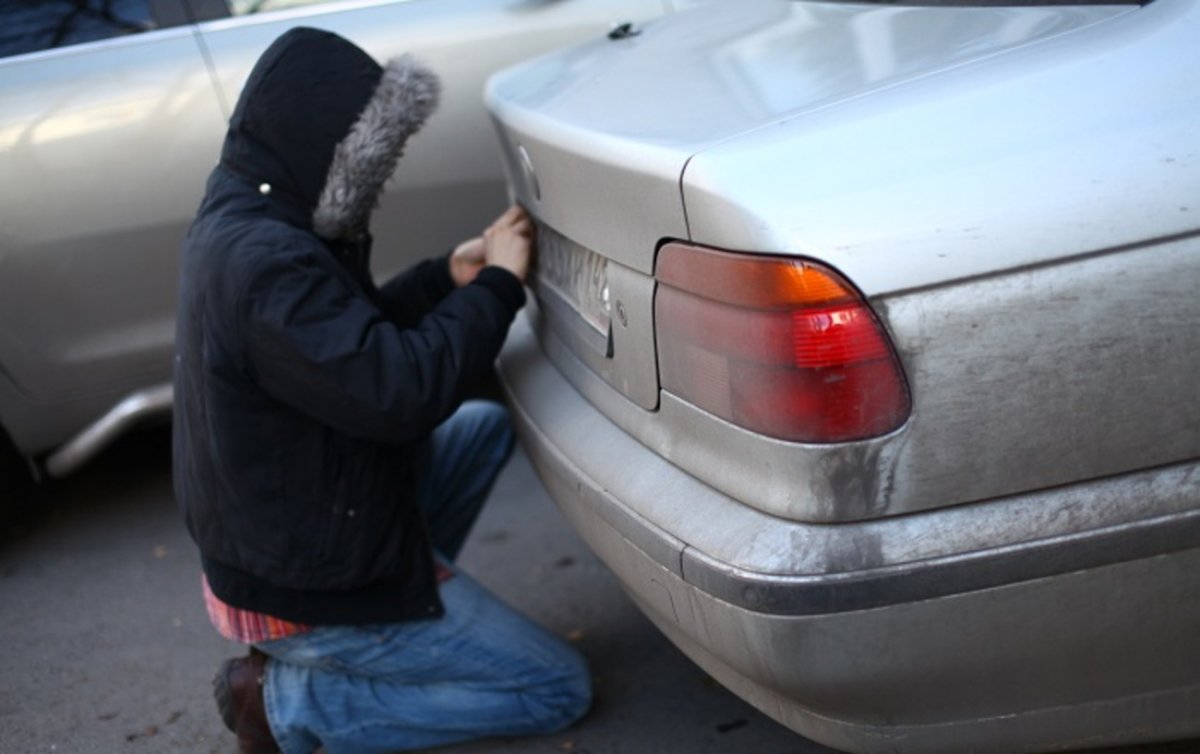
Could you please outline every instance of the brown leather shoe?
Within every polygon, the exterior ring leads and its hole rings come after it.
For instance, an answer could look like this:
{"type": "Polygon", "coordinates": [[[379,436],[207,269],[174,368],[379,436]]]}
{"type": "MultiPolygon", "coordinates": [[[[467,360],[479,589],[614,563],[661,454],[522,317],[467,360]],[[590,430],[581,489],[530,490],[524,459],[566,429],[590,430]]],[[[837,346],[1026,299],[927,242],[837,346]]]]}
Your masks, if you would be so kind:
{"type": "Polygon", "coordinates": [[[280,750],[271,733],[266,717],[263,696],[263,680],[266,661],[266,655],[252,647],[248,656],[226,660],[219,668],[213,680],[213,691],[217,706],[226,727],[237,735],[240,754],[280,754],[280,750]]]}

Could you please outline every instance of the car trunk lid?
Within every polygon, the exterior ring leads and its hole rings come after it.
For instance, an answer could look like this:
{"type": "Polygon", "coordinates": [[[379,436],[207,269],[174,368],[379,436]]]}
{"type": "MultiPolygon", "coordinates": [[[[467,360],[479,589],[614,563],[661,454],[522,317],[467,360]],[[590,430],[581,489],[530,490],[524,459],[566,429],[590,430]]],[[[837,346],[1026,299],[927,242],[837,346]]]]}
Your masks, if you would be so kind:
{"type": "Polygon", "coordinates": [[[663,241],[691,237],[680,189],[681,176],[692,156],[723,141],[840,102],[1093,23],[1121,9],[1072,7],[947,9],[824,3],[749,2],[709,5],[567,51],[524,63],[491,79],[486,100],[497,121],[511,191],[540,221],[540,266],[534,276],[539,317],[587,365],[641,408],[654,409],[659,401],[653,330],[654,260],[663,241]],[[924,27],[923,35],[905,31],[924,27]]]}
{"type": "MultiPolygon", "coordinates": [[[[925,128],[904,132],[918,144],[944,143],[974,152],[978,132],[947,130],[946,117],[921,120],[933,103],[946,103],[945,88],[992,97],[1002,85],[1018,92],[1040,53],[1071,59],[1072,46],[1054,38],[1089,28],[1102,38],[1104,21],[1141,11],[1126,7],[918,8],[819,3],[717,4],[648,25],[638,37],[596,43],[521,66],[491,81],[488,97],[499,124],[513,194],[540,220],[542,261],[572,272],[558,274],[539,269],[531,317],[547,355],[583,394],[614,422],[661,456],[733,498],[771,514],[795,520],[831,522],[875,518],[982,499],[1097,476],[1107,468],[1103,454],[1074,453],[1079,463],[1051,465],[1017,479],[998,465],[975,475],[935,460],[962,456],[946,449],[978,447],[988,437],[978,404],[929,381],[929,362],[916,359],[927,340],[909,333],[911,322],[933,321],[925,310],[902,308],[890,269],[937,271],[966,255],[928,265],[869,265],[858,249],[813,242],[814,231],[829,226],[820,203],[822,178],[862,175],[874,192],[886,195],[889,175],[862,156],[864,149],[886,141],[894,159],[924,175],[912,148],[886,129],[888,118],[908,117],[925,128]],[[863,294],[896,344],[915,398],[911,422],[884,436],[839,443],[805,443],[772,438],[719,418],[660,385],[654,314],[656,260],[665,243],[678,240],[729,251],[806,257],[829,264],[863,294]],[[812,149],[810,139],[789,140],[818,123],[834,134],[844,130],[849,111],[864,137],[833,154],[812,149]],[[935,428],[930,396],[962,412],[935,428]],[[581,377],[580,361],[614,390],[609,395],[581,377]],[[781,142],[806,159],[773,162],[781,142]]],[[[844,192],[846,227],[883,236],[888,204],[913,203],[906,195],[886,197],[869,209],[854,206],[855,194],[844,192]]],[[[977,263],[1002,266],[965,276],[984,282],[1006,269],[997,255],[983,255],[977,263]]],[[[1116,470],[1178,457],[1177,448],[1166,455],[1134,455],[1116,470]]],[[[1060,430],[1038,449],[1060,450],[1071,441],[1060,430]]],[[[1079,71],[1108,47],[1093,38],[1079,71]]],[[[1072,352],[1081,359],[1094,337],[1072,352]]],[[[1061,78],[1079,86],[1067,65],[1061,78]]],[[[1004,423],[1019,433],[1016,415],[1004,423]]],[[[967,301],[983,300],[972,288],[967,301]]],[[[992,139],[1003,148],[1011,139],[992,139]]]]}

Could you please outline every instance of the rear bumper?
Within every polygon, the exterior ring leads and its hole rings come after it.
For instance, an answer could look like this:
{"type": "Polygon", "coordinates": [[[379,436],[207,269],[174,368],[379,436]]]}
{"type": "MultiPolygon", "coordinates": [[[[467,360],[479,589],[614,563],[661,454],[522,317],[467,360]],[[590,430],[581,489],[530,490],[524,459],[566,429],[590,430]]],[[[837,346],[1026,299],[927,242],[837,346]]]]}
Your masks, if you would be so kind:
{"type": "Polygon", "coordinates": [[[550,494],[573,525],[656,625],[698,664],[748,701],[800,733],[832,746],[855,751],[1002,751],[1187,737],[1200,731],[1200,575],[1200,476],[1194,464],[998,501],[869,522],[815,525],[779,519],[749,508],[694,479],[642,445],[593,406],[609,389],[548,336],[544,351],[523,316],[517,320],[499,365],[520,437],[550,494]]]}

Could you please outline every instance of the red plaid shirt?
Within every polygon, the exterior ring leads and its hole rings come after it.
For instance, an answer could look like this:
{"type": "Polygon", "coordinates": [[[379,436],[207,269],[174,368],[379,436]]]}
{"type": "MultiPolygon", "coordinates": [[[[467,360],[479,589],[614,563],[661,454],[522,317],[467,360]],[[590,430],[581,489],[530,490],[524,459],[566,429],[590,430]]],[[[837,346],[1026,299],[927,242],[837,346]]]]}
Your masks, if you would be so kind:
{"type": "MultiPolygon", "coordinates": [[[[231,606],[221,600],[212,592],[206,577],[202,577],[202,586],[206,608],[210,619],[217,632],[226,639],[247,644],[269,641],[311,631],[312,627],[308,625],[284,620],[260,613],[231,606]]],[[[442,583],[453,576],[453,572],[439,561],[436,565],[438,584],[442,583]]]]}
{"type": "Polygon", "coordinates": [[[221,600],[212,592],[206,577],[202,577],[204,599],[209,617],[217,632],[225,638],[233,641],[250,644],[278,639],[310,631],[312,627],[304,624],[287,621],[263,614],[230,606],[221,600]]]}

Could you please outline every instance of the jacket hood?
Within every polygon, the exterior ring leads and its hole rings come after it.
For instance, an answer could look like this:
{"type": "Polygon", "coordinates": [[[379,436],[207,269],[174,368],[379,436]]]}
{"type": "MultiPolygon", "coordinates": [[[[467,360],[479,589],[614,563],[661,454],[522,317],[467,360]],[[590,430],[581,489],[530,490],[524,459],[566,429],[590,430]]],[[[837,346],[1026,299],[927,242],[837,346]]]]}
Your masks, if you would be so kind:
{"type": "Polygon", "coordinates": [[[436,75],[408,55],[393,59],[382,67],[356,45],[333,33],[298,27],[283,34],[262,55],[251,72],[233,114],[222,151],[222,165],[263,187],[264,192],[299,209],[317,234],[329,240],[351,240],[365,234],[369,216],[400,157],[407,139],[419,129],[437,106],[440,89],[436,75]]]}

